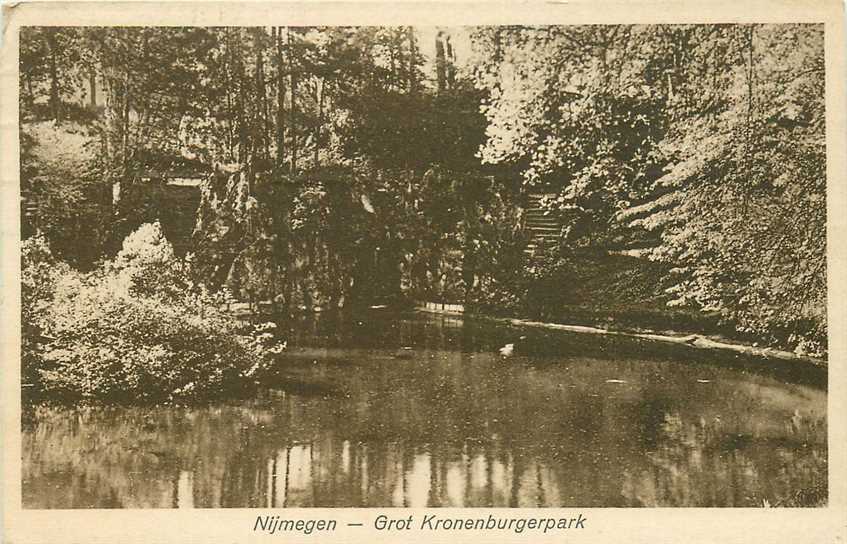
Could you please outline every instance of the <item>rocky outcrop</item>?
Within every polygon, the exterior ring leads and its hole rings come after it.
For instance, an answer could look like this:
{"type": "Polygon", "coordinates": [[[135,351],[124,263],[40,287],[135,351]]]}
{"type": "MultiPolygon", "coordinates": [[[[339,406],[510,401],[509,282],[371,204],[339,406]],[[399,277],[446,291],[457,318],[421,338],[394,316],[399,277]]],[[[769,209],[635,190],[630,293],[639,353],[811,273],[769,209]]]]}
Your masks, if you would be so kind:
{"type": "Polygon", "coordinates": [[[348,216],[349,210],[340,209],[340,203],[347,205],[355,201],[346,184],[335,184],[334,189],[341,194],[330,194],[322,182],[299,179],[295,185],[287,177],[261,173],[252,175],[246,172],[219,169],[201,185],[200,204],[193,236],[195,248],[194,267],[201,279],[213,288],[227,287],[236,300],[254,303],[268,301],[293,309],[311,310],[341,305],[350,298],[348,292],[355,282],[352,277],[362,256],[355,252],[346,238],[353,229],[348,216]]]}
{"type": "Polygon", "coordinates": [[[200,202],[193,234],[195,253],[193,258],[195,272],[211,287],[227,287],[238,300],[255,301],[272,299],[284,291],[286,263],[280,261],[276,246],[280,233],[285,230],[281,218],[269,204],[274,196],[278,196],[281,180],[275,182],[268,176],[258,176],[242,171],[219,168],[200,186],[200,202]]]}

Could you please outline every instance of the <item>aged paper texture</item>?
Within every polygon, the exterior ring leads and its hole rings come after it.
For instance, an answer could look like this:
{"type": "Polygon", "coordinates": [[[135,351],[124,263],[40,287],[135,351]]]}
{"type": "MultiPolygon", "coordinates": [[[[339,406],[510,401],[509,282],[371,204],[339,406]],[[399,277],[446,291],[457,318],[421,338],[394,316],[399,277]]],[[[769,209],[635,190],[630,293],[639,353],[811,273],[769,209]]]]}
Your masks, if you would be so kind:
{"type": "Polygon", "coordinates": [[[24,2],[3,4],[0,76],[0,257],[3,537],[9,543],[285,542],[843,542],[847,535],[847,213],[847,146],[844,5],[833,0],[673,1],[549,2],[24,2]]]}

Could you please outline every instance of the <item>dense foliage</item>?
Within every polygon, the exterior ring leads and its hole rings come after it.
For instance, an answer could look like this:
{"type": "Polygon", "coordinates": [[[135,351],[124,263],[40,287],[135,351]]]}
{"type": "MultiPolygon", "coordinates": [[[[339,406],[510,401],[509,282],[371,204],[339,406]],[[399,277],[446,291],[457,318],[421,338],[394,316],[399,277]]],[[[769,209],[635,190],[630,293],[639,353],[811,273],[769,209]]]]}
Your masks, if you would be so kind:
{"type": "Polygon", "coordinates": [[[490,94],[483,107],[489,121],[488,138],[480,154],[486,163],[520,163],[525,184],[550,194],[547,207],[565,221],[564,247],[640,247],[649,258],[668,264],[669,304],[715,312],[747,333],[816,353],[826,350],[826,240],[823,28],[819,25],[663,25],[512,28],[484,28],[474,34],[481,53],[476,83],[490,94]]]}
{"type": "Polygon", "coordinates": [[[268,325],[248,326],[221,312],[221,299],[191,284],[186,263],[176,258],[157,224],[146,224],[126,239],[118,256],[93,272],[81,273],[56,263],[43,237],[33,237],[23,244],[23,377],[40,392],[64,398],[127,400],[141,402],[193,399],[247,387],[281,347],[267,330],[268,325]]]}
{"type": "Polygon", "coordinates": [[[408,27],[24,28],[21,41],[22,189],[39,206],[27,229],[42,232],[59,258],[79,268],[115,274],[122,240],[142,224],[165,219],[177,206],[162,194],[166,179],[203,178],[192,233],[182,233],[195,254],[190,270],[171,276],[173,301],[191,290],[183,281],[229,291],[237,300],[280,303],[287,310],[414,299],[462,302],[482,310],[569,320],[593,305],[603,314],[702,314],[754,339],[819,354],[826,351],[825,179],[823,29],[820,25],[600,25],[427,29],[408,27]],[[534,235],[524,224],[529,193],[543,194],[542,207],[563,226],[557,245],[543,252],[524,251],[534,235]],[[620,278],[650,290],[604,289],[594,277],[620,278]],[[458,36],[467,37],[466,50],[457,54],[458,36]],[[96,262],[110,260],[110,273],[96,262]]]}
{"type": "Polygon", "coordinates": [[[48,121],[26,124],[21,133],[21,189],[25,199],[38,202],[38,213],[24,234],[31,235],[36,228],[51,241],[58,257],[82,268],[87,268],[100,257],[102,248],[108,236],[111,211],[107,189],[101,181],[97,168],[96,140],[91,137],[88,127],[79,123],[65,123],[61,128],[48,121]],[[80,244],[80,240],[86,240],[86,244],[80,244]]]}

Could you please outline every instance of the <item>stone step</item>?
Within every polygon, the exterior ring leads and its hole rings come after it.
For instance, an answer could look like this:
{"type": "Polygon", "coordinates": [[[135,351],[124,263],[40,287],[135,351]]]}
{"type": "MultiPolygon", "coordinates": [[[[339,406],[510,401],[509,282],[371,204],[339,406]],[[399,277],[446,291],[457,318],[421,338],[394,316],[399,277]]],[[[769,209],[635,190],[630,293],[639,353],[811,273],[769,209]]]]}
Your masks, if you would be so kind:
{"type": "Polygon", "coordinates": [[[527,195],[529,202],[536,202],[540,200],[545,197],[554,197],[557,195],[554,193],[531,193],[527,195]]]}
{"type": "Polygon", "coordinates": [[[541,251],[534,247],[532,248],[526,248],[524,251],[525,254],[529,256],[533,256],[538,257],[542,256],[546,254],[546,249],[545,251],[541,251]]]}
{"type": "Polygon", "coordinates": [[[560,224],[561,220],[556,217],[540,215],[535,215],[533,216],[525,216],[524,221],[536,222],[553,223],[560,224]]]}
{"type": "Polygon", "coordinates": [[[562,222],[555,212],[551,212],[540,206],[541,199],[548,195],[542,193],[528,194],[527,206],[524,210],[524,223],[527,233],[531,238],[524,249],[524,253],[529,256],[540,256],[558,244],[561,236],[562,228],[562,222]]]}
{"type": "Polygon", "coordinates": [[[541,239],[535,240],[530,244],[527,245],[527,248],[533,249],[542,246],[546,248],[556,247],[559,243],[559,238],[554,238],[552,239],[541,239]]]}

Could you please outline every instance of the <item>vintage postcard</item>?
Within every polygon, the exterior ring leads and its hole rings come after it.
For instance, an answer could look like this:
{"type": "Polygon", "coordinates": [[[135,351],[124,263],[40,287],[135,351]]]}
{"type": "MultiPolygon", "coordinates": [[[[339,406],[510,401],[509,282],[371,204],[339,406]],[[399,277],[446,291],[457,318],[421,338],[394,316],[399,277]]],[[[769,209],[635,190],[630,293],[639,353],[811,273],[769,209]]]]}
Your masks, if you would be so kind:
{"type": "Polygon", "coordinates": [[[847,354],[847,190],[844,4],[835,1],[645,2],[418,2],[20,3],[4,5],[0,97],[2,101],[2,250],[3,538],[10,543],[307,542],[842,542],[847,538],[844,359],[847,354]]]}

